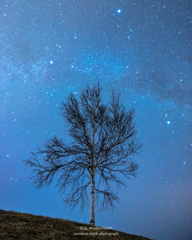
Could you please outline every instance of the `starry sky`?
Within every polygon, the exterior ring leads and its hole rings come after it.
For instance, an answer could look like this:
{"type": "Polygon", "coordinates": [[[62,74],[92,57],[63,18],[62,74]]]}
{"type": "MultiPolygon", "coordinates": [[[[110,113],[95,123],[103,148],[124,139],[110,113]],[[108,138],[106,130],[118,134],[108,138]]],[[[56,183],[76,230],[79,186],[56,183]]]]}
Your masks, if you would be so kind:
{"type": "Polygon", "coordinates": [[[68,140],[68,138],[59,108],[71,92],[78,97],[80,92],[88,86],[94,86],[99,80],[102,90],[103,101],[107,103],[111,85],[121,94],[121,102],[128,109],[135,108],[135,120],[138,133],[137,137],[144,146],[139,156],[133,158],[140,165],[137,178],[127,181],[127,188],[118,192],[122,205],[117,204],[113,211],[96,211],[96,225],[103,227],[113,227],[113,229],[158,240],[192,240],[192,85],[192,4],[191,0],[42,0],[0,0],[0,166],[0,208],[2,209],[72,220],[88,224],[90,220],[90,211],[86,208],[83,213],[77,208],[72,211],[63,204],[62,199],[54,185],[38,190],[32,185],[28,178],[31,171],[25,168],[22,160],[29,158],[29,152],[34,151],[54,135],[68,140]]]}

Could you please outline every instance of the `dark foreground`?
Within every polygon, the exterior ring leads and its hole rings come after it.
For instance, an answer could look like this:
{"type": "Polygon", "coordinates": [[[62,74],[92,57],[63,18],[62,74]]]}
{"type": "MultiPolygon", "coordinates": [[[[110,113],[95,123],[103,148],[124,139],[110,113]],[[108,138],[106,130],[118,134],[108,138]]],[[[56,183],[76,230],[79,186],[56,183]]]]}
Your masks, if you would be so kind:
{"type": "Polygon", "coordinates": [[[39,216],[11,211],[0,210],[0,240],[11,240],[15,239],[20,240],[70,240],[84,239],[117,240],[150,240],[144,237],[133,235],[128,234],[121,232],[113,230],[90,226],[89,224],[84,224],[72,221],[54,218],[39,216]]]}

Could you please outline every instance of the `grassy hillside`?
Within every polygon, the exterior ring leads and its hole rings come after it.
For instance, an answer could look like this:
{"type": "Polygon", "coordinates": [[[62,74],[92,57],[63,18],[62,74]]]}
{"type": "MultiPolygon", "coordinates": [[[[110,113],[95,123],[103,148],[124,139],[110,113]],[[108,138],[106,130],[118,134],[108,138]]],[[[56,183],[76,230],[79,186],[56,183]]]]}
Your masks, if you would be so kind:
{"type": "Polygon", "coordinates": [[[149,239],[140,236],[132,235],[110,229],[106,229],[92,226],[88,224],[84,224],[76,222],[54,218],[39,216],[11,211],[0,210],[0,240],[11,240],[15,239],[20,240],[70,240],[84,239],[117,240],[145,240],[149,239]]]}

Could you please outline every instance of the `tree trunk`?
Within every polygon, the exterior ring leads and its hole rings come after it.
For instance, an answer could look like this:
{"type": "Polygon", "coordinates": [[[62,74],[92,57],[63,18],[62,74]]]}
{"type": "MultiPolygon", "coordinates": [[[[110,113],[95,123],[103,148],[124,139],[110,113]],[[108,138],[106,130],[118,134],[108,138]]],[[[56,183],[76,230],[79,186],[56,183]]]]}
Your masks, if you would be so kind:
{"type": "MultiPolygon", "coordinates": [[[[93,121],[92,124],[93,129],[92,136],[92,142],[93,150],[91,158],[91,219],[90,223],[91,225],[95,225],[95,190],[94,192],[95,188],[95,181],[94,176],[95,178],[94,160],[94,150],[95,134],[95,127],[94,120],[91,121],[93,121]]],[[[94,109],[94,114],[95,112],[95,107],[94,109]]]]}
{"type": "Polygon", "coordinates": [[[90,223],[91,225],[95,225],[95,191],[94,193],[95,187],[95,183],[94,174],[94,170],[92,167],[91,172],[91,219],[90,223]]]}

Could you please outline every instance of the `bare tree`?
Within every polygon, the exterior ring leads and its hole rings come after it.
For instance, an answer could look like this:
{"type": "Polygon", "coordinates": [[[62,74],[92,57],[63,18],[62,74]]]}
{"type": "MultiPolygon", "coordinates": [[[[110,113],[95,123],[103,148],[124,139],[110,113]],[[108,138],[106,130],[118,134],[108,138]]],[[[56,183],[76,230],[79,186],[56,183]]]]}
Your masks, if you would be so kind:
{"type": "Polygon", "coordinates": [[[70,146],[66,146],[65,141],[54,136],[47,141],[43,149],[38,149],[37,153],[31,153],[31,157],[24,161],[26,165],[33,168],[33,173],[30,178],[33,180],[37,188],[49,185],[57,174],[59,175],[57,179],[56,187],[59,187],[59,192],[66,195],[64,202],[73,209],[80,202],[82,210],[88,202],[88,186],[91,187],[90,193],[91,207],[91,219],[90,224],[95,225],[95,206],[98,202],[98,197],[101,196],[101,209],[111,207],[113,208],[115,202],[119,202],[117,195],[113,190],[113,186],[125,186],[124,180],[118,176],[121,175],[128,179],[132,176],[136,177],[136,172],[138,166],[130,157],[138,152],[142,144],[138,144],[135,138],[136,132],[135,125],[133,121],[134,115],[134,110],[126,111],[124,106],[120,102],[120,94],[117,95],[113,89],[112,90],[109,105],[103,104],[100,96],[101,89],[98,82],[98,85],[91,88],[88,86],[80,95],[80,101],[71,93],[66,102],[62,102],[61,114],[68,126],[68,131],[70,136],[73,140],[70,146]],[[39,161],[38,155],[43,156],[39,161]]]}

